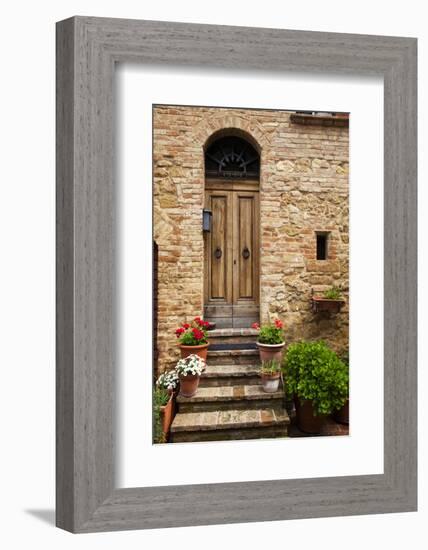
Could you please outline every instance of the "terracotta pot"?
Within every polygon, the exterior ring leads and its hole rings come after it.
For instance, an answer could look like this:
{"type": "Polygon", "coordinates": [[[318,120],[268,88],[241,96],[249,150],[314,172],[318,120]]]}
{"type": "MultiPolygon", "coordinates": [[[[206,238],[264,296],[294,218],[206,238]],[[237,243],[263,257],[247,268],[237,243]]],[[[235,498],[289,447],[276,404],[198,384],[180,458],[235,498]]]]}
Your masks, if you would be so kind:
{"type": "Polygon", "coordinates": [[[196,392],[198,388],[199,384],[200,376],[196,375],[183,376],[179,375],[180,383],[180,395],[186,397],[192,397],[196,392]]]}
{"type": "Polygon", "coordinates": [[[298,428],[303,432],[313,434],[318,434],[321,432],[323,424],[325,420],[325,415],[319,415],[315,416],[314,411],[313,404],[312,400],[308,400],[300,401],[298,397],[295,395],[294,400],[296,411],[296,416],[298,428]]]}
{"type": "Polygon", "coordinates": [[[261,375],[263,390],[267,393],[274,393],[278,391],[280,378],[280,373],[271,374],[267,374],[263,373],[261,375]]]}
{"type": "Polygon", "coordinates": [[[281,364],[282,360],[282,356],[284,345],[285,347],[285,342],[278,344],[271,345],[269,344],[264,344],[257,342],[259,350],[261,362],[275,360],[281,364]]]}
{"type": "Polygon", "coordinates": [[[343,424],[349,425],[349,399],[347,399],[344,405],[338,410],[333,415],[336,422],[343,424]]]}
{"type": "Polygon", "coordinates": [[[173,420],[173,414],[174,410],[173,401],[174,395],[175,394],[171,393],[170,398],[168,402],[165,406],[160,407],[161,420],[162,424],[162,430],[166,436],[168,434],[173,420]]]}
{"type": "Polygon", "coordinates": [[[312,299],[312,306],[314,312],[331,312],[338,313],[341,309],[344,304],[345,303],[343,299],[329,299],[319,296],[314,296],[312,299]]]}
{"type": "Polygon", "coordinates": [[[196,346],[187,346],[179,344],[181,354],[181,358],[185,358],[193,354],[197,355],[206,361],[207,359],[207,354],[209,343],[205,344],[204,344],[196,346]]]}

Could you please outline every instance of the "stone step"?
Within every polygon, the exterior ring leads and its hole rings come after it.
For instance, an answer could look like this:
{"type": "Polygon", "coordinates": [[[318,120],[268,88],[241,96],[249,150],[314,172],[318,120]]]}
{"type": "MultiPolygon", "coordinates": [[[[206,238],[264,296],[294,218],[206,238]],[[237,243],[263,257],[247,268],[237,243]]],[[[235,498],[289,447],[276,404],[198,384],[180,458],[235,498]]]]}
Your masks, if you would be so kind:
{"type": "Polygon", "coordinates": [[[218,328],[208,332],[209,342],[214,345],[219,344],[240,344],[255,343],[258,337],[259,331],[255,329],[249,328],[218,328]]]}
{"type": "Polygon", "coordinates": [[[247,350],[251,349],[254,350],[258,349],[256,342],[237,342],[239,343],[231,342],[227,342],[225,343],[210,343],[209,347],[211,351],[224,350],[247,350]]]}
{"type": "Polygon", "coordinates": [[[259,367],[260,366],[252,364],[244,365],[212,365],[210,364],[206,366],[206,370],[202,373],[199,386],[204,387],[228,386],[235,385],[251,385],[260,384],[259,367]]]}
{"type": "Polygon", "coordinates": [[[216,328],[227,328],[231,326],[231,325],[236,328],[246,328],[251,327],[252,324],[259,321],[259,314],[247,317],[234,317],[233,319],[230,317],[222,317],[204,316],[204,320],[211,322],[216,324],[216,328]]]}
{"type": "Polygon", "coordinates": [[[276,393],[265,393],[261,385],[239,385],[208,387],[199,387],[195,395],[189,398],[178,395],[176,402],[180,413],[189,412],[216,411],[240,409],[259,409],[268,408],[281,409],[284,404],[284,393],[281,387],[276,393]]]}
{"type": "Polygon", "coordinates": [[[260,364],[259,352],[258,349],[234,350],[235,349],[223,350],[211,350],[208,348],[207,364],[212,365],[237,364],[260,364]]]}
{"type": "Polygon", "coordinates": [[[182,413],[177,414],[171,427],[170,442],[177,442],[235,440],[281,437],[287,437],[290,420],[285,410],[275,410],[270,408],[256,409],[182,413]]]}

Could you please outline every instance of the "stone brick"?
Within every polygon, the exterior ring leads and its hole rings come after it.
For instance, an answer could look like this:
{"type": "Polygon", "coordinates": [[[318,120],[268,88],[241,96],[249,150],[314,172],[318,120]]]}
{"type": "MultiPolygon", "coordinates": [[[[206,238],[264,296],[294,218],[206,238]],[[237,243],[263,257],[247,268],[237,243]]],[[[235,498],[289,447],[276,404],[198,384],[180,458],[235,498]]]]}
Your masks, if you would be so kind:
{"type": "Polygon", "coordinates": [[[328,260],[320,261],[314,260],[310,260],[306,262],[306,268],[308,272],[329,273],[340,272],[339,263],[336,261],[328,260]]]}

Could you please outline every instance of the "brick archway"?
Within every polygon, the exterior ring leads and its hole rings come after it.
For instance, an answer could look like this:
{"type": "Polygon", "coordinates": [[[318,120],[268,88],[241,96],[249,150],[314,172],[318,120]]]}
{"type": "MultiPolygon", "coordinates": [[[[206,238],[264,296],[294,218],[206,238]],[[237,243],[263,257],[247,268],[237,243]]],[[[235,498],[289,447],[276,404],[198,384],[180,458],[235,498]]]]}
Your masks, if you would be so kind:
{"type": "Polygon", "coordinates": [[[261,157],[264,149],[269,143],[268,137],[260,124],[251,124],[245,119],[239,116],[222,115],[211,118],[208,124],[203,120],[196,129],[195,136],[198,145],[205,149],[206,145],[215,137],[228,133],[244,134],[244,137],[250,141],[258,150],[261,157]]]}

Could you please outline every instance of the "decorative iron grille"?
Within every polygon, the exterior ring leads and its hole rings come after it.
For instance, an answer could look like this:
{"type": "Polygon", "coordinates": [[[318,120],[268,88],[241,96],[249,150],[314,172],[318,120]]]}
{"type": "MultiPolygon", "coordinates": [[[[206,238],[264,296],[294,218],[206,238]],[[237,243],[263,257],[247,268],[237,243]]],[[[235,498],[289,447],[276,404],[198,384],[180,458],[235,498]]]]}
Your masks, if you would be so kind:
{"type": "Polygon", "coordinates": [[[258,153],[251,144],[239,137],[235,136],[227,136],[214,141],[208,148],[205,154],[205,173],[206,177],[234,178],[239,178],[258,179],[260,171],[260,158],[258,153]]]}

